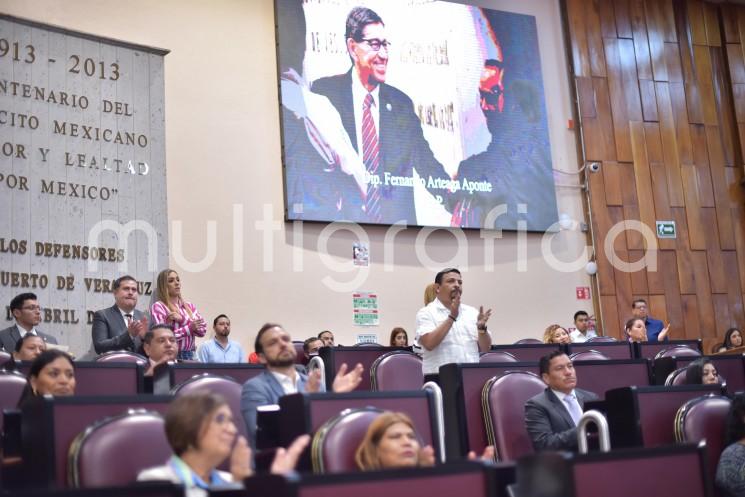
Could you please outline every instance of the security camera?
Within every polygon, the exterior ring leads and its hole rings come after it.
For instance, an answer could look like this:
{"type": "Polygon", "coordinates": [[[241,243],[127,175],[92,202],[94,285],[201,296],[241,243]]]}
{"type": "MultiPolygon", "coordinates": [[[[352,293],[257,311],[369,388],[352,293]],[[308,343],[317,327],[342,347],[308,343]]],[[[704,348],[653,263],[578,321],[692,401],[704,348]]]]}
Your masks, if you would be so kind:
{"type": "Polygon", "coordinates": [[[593,162],[589,164],[589,170],[594,173],[599,171],[601,167],[601,163],[597,162],[593,162]]]}

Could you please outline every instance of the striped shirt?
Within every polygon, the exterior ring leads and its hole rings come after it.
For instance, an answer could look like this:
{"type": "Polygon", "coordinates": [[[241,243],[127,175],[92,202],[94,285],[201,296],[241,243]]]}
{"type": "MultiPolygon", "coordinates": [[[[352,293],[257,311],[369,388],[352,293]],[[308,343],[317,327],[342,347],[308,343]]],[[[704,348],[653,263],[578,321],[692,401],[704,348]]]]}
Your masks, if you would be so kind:
{"type": "Polygon", "coordinates": [[[196,348],[196,337],[201,337],[206,334],[207,328],[205,322],[192,333],[189,326],[193,320],[203,319],[192,303],[182,301],[177,304],[177,310],[181,317],[181,320],[173,323],[166,321],[170,311],[163,302],[159,301],[153,304],[151,308],[151,315],[154,324],[170,324],[178,344],[179,352],[184,351],[194,351],[196,348]],[[191,311],[193,319],[189,317],[186,307],[191,311]]]}

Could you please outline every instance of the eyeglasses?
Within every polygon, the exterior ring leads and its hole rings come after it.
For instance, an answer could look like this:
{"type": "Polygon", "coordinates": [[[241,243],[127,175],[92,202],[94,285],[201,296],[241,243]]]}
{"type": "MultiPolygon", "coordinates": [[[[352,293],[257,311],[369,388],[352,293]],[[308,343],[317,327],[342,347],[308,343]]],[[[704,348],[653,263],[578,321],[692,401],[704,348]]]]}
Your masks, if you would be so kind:
{"type": "Polygon", "coordinates": [[[363,39],[359,42],[365,42],[369,46],[372,51],[377,52],[382,48],[385,48],[387,52],[390,48],[391,44],[388,40],[382,40],[375,38],[371,39],[363,39]]]}
{"type": "Polygon", "coordinates": [[[21,308],[24,310],[33,311],[37,311],[41,310],[41,307],[37,305],[33,306],[25,306],[21,308]]]}

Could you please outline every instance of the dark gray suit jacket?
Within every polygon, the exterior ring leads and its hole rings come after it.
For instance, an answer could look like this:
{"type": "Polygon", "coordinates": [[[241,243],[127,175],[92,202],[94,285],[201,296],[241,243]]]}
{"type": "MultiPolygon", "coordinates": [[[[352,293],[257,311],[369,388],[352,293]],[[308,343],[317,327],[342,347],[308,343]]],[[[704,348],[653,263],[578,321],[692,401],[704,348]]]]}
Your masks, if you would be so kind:
{"type": "MultiPolygon", "coordinates": [[[[526,427],[535,451],[546,450],[562,450],[577,451],[577,429],[569,413],[564,404],[548,387],[543,393],[539,394],[528,400],[525,406],[526,422],[526,427]]],[[[594,393],[581,389],[575,388],[575,394],[581,407],[584,409],[585,402],[599,399],[594,393]]]]}
{"type": "MultiPolygon", "coordinates": [[[[127,331],[125,322],[119,309],[115,305],[109,308],[97,311],[94,314],[92,326],[92,340],[95,351],[99,354],[116,350],[125,350],[136,352],[140,349],[141,341],[139,337],[133,339],[127,331]]],[[[134,320],[141,320],[144,314],[140,311],[136,309],[132,312],[134,320]]]]}
{"type": "MultiPolygon", "coordinates": [[[[242,388],[241,403],[241,409],[249,437],[249,441],[252,447],[255,447],[255,441],[257,426],[257,407],[265,405],[278,404],[279,398],[285,395],[283,388],[271,372],[267,370],[255,377],[245,382],[242,388]]],[[[307,375],[298,372],[300,379],[298,386],[299,393],[305,392],[305,387],[308,379],[307,375]]]]}
{"type": "MultiPolygon", "coordinates": [[[[14,325],[1,331],[0,332],[0,348],[4,349],[7,352],[12,354],[14,352],[16,343],[20,340],[21,336],[16,325],[14,325]]],[[[46,342],[52,344],[58,344],[56,338],[37,329],[36,328],[37,335],[41,337],[46,342]]]]}

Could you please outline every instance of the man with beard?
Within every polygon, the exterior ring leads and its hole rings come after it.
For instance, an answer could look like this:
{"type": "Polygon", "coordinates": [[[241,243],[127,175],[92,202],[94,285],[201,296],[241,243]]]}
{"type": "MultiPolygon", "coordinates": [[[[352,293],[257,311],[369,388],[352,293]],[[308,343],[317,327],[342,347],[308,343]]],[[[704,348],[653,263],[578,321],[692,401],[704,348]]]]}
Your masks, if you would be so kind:
{"type": "Polygon", "coordinates": [[[486,324],[491,314],[491,309],[485,310],[482,305],[478,309],[461,303],[462,289],[462,280],[460,270],[449,268],[438,272],[435,279],[435,300],[418,311],[416,318],[416,340],[423,349],[423,370],[425,381],[436,380],[441,365],[452,363],[479,363],[479,351],[486,352],[491,348],[492,339],[486,324]]]}
{"type": "Polygon", "coordinates": [[[229,318],[224,314],[220,314],[213,321],[214,338],[202,344],[200,347],[197,355],[200,362],[209,363],[242,363],[247,361],[241,345],[237,342],[228,339],[231,324],[229,318]]]}
{"type": "MultiPolygon", "coordinates": [[[[255,447],[257,407],[268,405],[277,404],[281,396],[296,393],[311,393],[325,390],[320,378],[320,370],[314,370],[308,375],[300,373],[295,369],[296,350],[289,334],[277,323],[266,323],[259,331],[255,340],[255,350],[261,363],[266,366],[266,371],[243,384],[241,399],[241,408],[251,445],[255,447]]],[[[358,386],[362,378],[363,366],[359,363],[348,373],[346,364],[342,364],[333,382],[332,388],[335,393],[350,392],[358,386]]]]}

